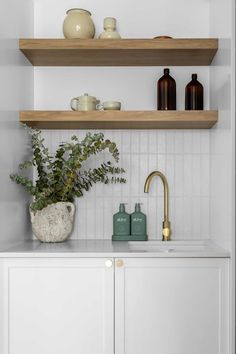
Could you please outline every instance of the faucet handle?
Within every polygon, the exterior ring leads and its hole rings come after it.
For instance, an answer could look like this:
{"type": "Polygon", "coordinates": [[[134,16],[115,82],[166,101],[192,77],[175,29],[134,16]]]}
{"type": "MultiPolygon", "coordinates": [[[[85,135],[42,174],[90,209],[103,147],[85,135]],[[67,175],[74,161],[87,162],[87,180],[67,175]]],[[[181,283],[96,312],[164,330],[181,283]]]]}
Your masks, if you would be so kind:
{"type": "Polygon", "coordinates": [[[168,221],[164,221],[163,224],[163,228],[162,232],[163,236],[162,240],[164,241],[168,241],[170,240],[171,232],[171,223],[167,220],[168,221]]]}

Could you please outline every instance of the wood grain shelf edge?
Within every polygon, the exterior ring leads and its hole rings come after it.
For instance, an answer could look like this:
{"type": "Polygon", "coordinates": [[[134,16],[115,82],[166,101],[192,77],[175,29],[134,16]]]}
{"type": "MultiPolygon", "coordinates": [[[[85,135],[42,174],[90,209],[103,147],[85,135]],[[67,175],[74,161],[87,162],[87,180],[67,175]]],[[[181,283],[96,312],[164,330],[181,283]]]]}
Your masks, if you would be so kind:
{"type": "Polygon", "coordinates": [[[24,111],[20,112],[20,122],[35,128],[44,129],[208,129],[213,127],[218,121],[218,111],[208,110],[210,111],[95,111],[85,112],[63,111],[24,111]]]}
{"type": "Polygon", "coordinates": [[[31,63],[36,66],[132,66],[142,66],[175,65],[179,66],[190,65],[210,65],[218,48],[218,39],[214,38],[183,38],[179,39],[168,39],[164,40],[144,39],[116,39],[118,40],[101,39],[19,39],[19,48],[31,63]]]}

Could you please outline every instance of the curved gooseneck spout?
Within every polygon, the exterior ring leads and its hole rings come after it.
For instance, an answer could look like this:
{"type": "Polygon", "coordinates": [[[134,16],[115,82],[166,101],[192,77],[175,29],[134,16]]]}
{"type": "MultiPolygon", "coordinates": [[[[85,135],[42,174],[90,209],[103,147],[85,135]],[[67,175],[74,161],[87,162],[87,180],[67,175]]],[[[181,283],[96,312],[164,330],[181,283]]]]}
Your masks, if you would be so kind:
{"type": "Polygon", "coordinates": [[[151,173],[150,173],[145,182],[144,188],[144,192],[147,193],[149,192],[149,189],[151,181],[154,176],[156,176],[160,177],[163,183],[164,189],[164,217],[162,235],[163,233],[163,241],[168,241],[170,240],[171,232],[169,217],[169,189],[167,180],[164,174],[159,171],[155,171],[151,173]]]}

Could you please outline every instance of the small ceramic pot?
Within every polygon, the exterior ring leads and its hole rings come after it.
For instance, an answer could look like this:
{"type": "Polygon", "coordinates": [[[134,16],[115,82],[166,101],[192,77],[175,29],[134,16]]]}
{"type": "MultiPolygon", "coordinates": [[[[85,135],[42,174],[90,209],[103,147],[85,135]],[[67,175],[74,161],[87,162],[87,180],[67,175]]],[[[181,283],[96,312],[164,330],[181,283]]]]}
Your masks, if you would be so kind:
{"type": "Polygon", "coordinates": [[[91,13],[88,11],[83,9],[75,8],[74,9],[70,9],[67,11],[67,15],[64,21],[63,26],[63,31],[65,38],[72,39],[72,38],[76,38],[85,39],[94,38],[95,32],[95,27],[93,22],[91,18],[91,13]]]}
{"type": "Polygon", "coordinates": [[[72,231],[74,222],[75,207],[73,203],[67,202],[60,202],[49,205],[43,209],[35,212],[30,209],[30,213],[33,232],[37,239],[43,242],[51,243],[54,242],[62,242],[66,240],[69,236],[72,231]]]}
{"type": "Polygon", "coordinates": [[[89,111],[96,110],[97,106],[100,102],[100,101],[95,98],[97,97],[90,96],[86,93],[82,96],[76,97],[71,100],[71,106],[72,110],[77,111],[89,111]]]}
{"type": "Polygon", "coordinates": [[[120,110],[121,108],[121,102],[115,101],[108,101],[104,102],[102,104],[98,104],[97,107],[98,110],[120,110]]]}
{"type": "Polygon", "coordinates": [[[101,33],[99,37],[101,39],[119,39],[121,38],[119,34],[116,29],[116,19],[111,17],[108,17],[104,19],[104,32],[101,33]]]}

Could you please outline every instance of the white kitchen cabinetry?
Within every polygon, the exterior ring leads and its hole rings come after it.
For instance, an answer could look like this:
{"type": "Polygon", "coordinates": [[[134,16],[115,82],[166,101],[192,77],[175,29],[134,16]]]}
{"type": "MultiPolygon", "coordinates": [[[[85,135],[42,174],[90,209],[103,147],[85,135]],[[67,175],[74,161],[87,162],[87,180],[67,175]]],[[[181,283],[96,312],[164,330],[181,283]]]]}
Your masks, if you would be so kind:
{"type": "Polygon", "coordinates": [[[107,259],[96,258],[88,259],[34,259],[9,259],[1,260],[1,276],[0,295],[1,299],[0,332],[0,354],[7,354],[110,354],[114,352],[113,346],[114,318],[114,269],[111,262],[106,266],[107,259]]]}
{"type": "Polygon", "coordinates": [[[228,284],[228,261],[224,259],[153,259],[123,259],[124,267],[116,267],[115,276],[115,354],[121,354],[223,354],[229,353],[228,284]]]}
{"type": "Polygon", "coordinates": [[[228,272],[229,260],[217,258],[175,258],[71,258],[6,258],[0,261],[0,354],[9,354],[145,354],[229,354],[228,283],[228,272]]]}

